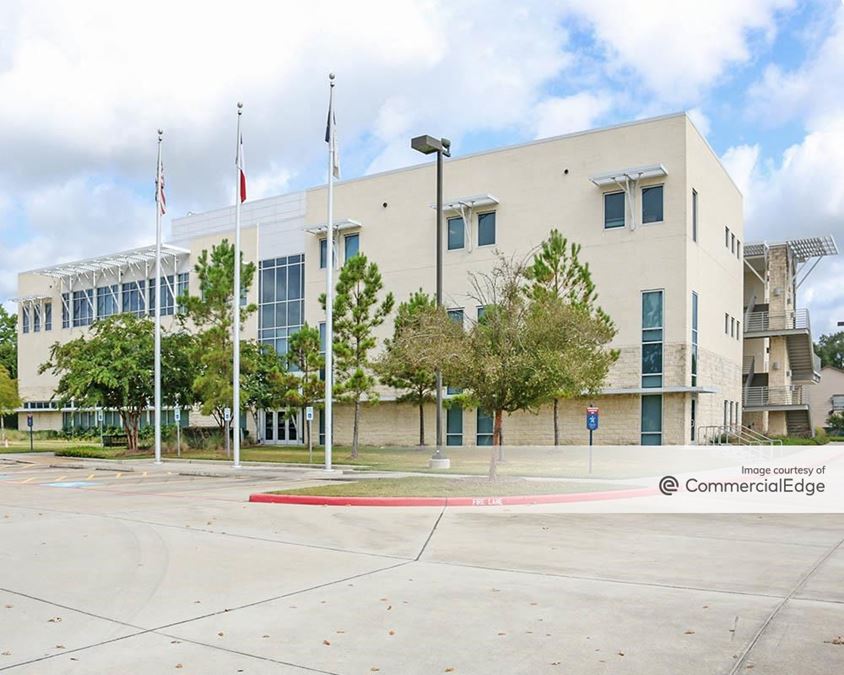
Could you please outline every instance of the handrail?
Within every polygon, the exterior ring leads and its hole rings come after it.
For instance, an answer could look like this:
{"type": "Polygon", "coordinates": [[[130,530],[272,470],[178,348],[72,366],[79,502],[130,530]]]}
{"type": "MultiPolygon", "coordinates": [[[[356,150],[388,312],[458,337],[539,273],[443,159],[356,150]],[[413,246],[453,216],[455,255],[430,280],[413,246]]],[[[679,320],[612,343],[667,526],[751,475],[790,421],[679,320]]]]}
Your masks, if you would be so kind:
{"type": "Polygon", "coordinates": [[[697,427],[696,444],[701,445],[782,445],[782,440],[770,438],[761,433],[740,424],[706,425],[697,427]]]}
{"type": "Polygon", "coordinates": [[[771,330],[785,330],[806,329],[811,331],[809,310],[804,307],[782,313],[773,314],[768,310],[748,311],[745,316],[745,333],[763,332],[771,330]]]}
{"type": "Polygon", "coordinates": [[[802,405],[808,402],[804,394],[804,390],[802,385],[789,385],[785,386],[748,386],[744,387],[744,403],[745,407],[759,407],[771,405],[802,405]]]}
{"type": "Polygon", "coordinates": [[[744,317],[745,325],[746,327],[748,324],[748,320],[749,316],[754,310],[756,303],[756,295],[754,294],[750,300],[745,311],[744,317]]]}

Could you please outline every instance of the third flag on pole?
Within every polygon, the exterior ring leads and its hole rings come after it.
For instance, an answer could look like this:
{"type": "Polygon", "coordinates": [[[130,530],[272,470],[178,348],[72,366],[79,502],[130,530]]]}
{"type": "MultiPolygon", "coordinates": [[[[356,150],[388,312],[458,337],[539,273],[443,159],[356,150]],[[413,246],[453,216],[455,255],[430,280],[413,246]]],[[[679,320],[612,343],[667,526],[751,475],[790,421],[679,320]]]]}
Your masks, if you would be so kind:
{"type": "Polygon", "coordinates": [[[239,169],[240,178],[239,187],[239,198],[241,203],[246,200],[246,180],[242,133],[239,138],[236,162],[237,166],[239,169]]]}
{"type": "Polygon", "coordinates": [[[330,92],[329,105],[326,129],[325,140],[329,145],[329,149],[332,154],[332,172],[334,177],[340,179],[339,153],[336,138],[336,121],[333,106],[333,94],[334,86],[332,81],[330,92]]]}

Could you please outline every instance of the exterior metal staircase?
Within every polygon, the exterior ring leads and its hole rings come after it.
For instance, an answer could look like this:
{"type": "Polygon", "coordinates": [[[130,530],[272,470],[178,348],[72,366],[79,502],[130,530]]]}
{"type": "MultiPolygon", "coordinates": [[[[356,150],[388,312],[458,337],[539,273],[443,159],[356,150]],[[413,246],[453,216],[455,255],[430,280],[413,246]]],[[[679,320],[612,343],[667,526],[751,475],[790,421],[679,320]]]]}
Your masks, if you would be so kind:
{"type": "Polygon", "coordinates": [[[740,424],[726,425],[702,426],[697,428],[696,445],[765,445],[769,446],[782,445],[782,441],[778,439],[773,439],[740,424]]]}

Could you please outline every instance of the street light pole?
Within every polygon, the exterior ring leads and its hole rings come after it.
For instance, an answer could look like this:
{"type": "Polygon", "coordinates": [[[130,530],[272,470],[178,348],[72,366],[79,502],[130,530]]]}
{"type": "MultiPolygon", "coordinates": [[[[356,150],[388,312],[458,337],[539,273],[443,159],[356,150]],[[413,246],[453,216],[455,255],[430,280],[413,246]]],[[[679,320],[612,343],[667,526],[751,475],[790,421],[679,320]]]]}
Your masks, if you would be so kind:
{"type": "MultiPolygon", "coordinates": [[[[443,210],[443,157],[450,157],[450,142],[447,138],[437,139],[427,135],[412,138],[411,143],[412,148],[424,154],[437,153],[436,176],[436,302],[438,308],[442,306],[442,232],[443,210]]],[[[442,371],[437,367],[436,374],[436,449],[429,461],[429,468],[450,468],[450,459],[446,457],[444,450],[442,413],[443,409],[442,384],[442,371]]]]}

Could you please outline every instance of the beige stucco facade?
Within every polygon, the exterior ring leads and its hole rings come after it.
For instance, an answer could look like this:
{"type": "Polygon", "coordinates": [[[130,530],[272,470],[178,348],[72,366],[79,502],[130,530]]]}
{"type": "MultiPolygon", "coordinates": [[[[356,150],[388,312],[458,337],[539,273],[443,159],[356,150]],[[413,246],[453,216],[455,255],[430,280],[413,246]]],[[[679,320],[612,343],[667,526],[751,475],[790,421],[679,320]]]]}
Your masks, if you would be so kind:
{"type": "Polygon", "coordinates": [[[838,413],[844,412],[844,370],[839,369],[832,366],[827,366],[822,368],[819,382],[809,390],[809,402],[813,423],[819,427],[826,427],[828,418],[833,412],[838,413]]]}
{"type": "MultiPolygon", "coordinates": [[[[724,316],[743,317],[743,255],[724,247],[724,224],[743,242],[742,197],[711,149],[686,115],[679,114],[445,160],[444,197],[447,204],[484,197],[482,208],[446,212],[446,216],[464,215],[464,247],[443,251],[444,303],[451,309],[463,309],[466,326],[477,319],[477,308],[470,296],[470,274],[491,271],[499,255],[527,259],[554,228],[582,246],[581,256],[589,263],[602,306],[619,328],[613,344],[621,353],[602,394],[593,400],[562,402],[560,412],[563,443],[585,443],[585,405],[592,402],[602,409],[597,443],[637,443],[641,441],[642,396],[661,397],[661,443],[691,443],[694,427],[721,424],[726,402],[734,403],[737,417],[742,396],[742,339],[723,333],[724,316]],[[662,291],[662,383],[643,389],[642,293],[662,291]],[[627,187],[624,227],[605,228],[605,193],[618,192],[624,180],[610,184],[595,177],[633,175],[627,187]],[[642,189],[662,186],[662,219],[643,224],[642,189]],[[495,212],[494,245],[478,245],[478,214],[495,212]],[[692,383],[693,293],[697,295],[698,378],[692,383]],[[660,167],[656,174],[636,181],[638,167],[660,167]]],[[[433,295],[435,283],[434,163],[426,164],[335,183],[335,222],[344,223],[337,237],[341,263],[345,235],[358,235],[359,249],[380,267],[385,287],[401,302],[420,287],[433,295]]],[[[304,253],[303,311],[306,322],[315,326],[325,319],[317,298],[325,289],[325,271],[320,264],[320,226],[327,222],[325,185],[297,193],[251,202],[242,207],[242,239],[245,258],[256,261],[281,260],[304,253]]],[[[61,328],[61,295],[55,279],[38,270],[20,275],[18,294],[25,298],[49,297],[53,308],[53,331],[20,335],[21,393],[26,402],[48,401],[55,382],[50,374],[36,374],[53,342],[71,339],[87,328],[61,328]]],[[[233,207],[174,220],[171,245],[185,252],[175,257],[176,272],[190,272],[191,292],[196,292],[192,269],[199,253],[226,237],[233,240],[233,207]]],[[[380,405],[363,408],[362,442],[380,445],[414,445],[418,436],[417,410],[394,401],[397,392],[382,388],[380,405]]],[[[505,417],[504,434],[507,444],[548,444],[553,440],[550,409],[505,417]]],[[[350,441],[351,417],[345,406],[336,406],[336,432],[339,443],[350,441]]],[[[477,411],[465,410],[462,416],[462,444],[475,445],[477,411]]],[[[245,339],[267,336],[260,310],[244,326],[245,339]]],[[[433,406],[426,410],[428,443],[433,442],[433,406]]],[[[392,332],[392,317],[377,332],[381,340],[392,332]]],[[[260,283],[250,290],[250,300],[262,304],[260,283]]],[[[60,416],[44,412],[44,424],[62,423],[60,416]]],[[[80,275],[74,288],[91,287],[92,279],[80,275]]],[[[136,270],[137,278],[150,278],[152,272],[136,270]]],[[[283,343],[284,327],[278,327],[276,341],[283,343]]],[[[124,270],[121,282],[136,277],[124,270]]]]}

